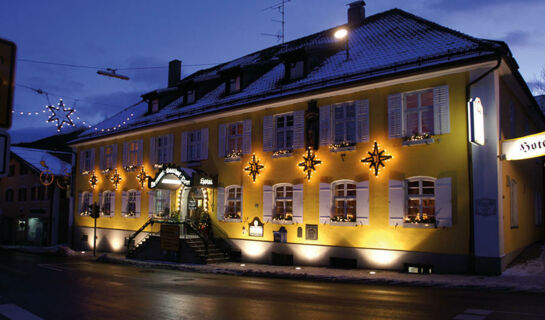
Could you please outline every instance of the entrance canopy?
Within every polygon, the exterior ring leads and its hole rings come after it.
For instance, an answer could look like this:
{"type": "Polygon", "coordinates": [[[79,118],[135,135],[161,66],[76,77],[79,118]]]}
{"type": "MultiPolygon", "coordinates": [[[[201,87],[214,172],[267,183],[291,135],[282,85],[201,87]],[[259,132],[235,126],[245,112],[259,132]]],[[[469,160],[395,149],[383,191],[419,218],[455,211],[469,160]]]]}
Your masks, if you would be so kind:
{"type": "Polygon", "coordinates": [[[160,169],[155,178],[150,178],[148,181],[148,187],[151,189],[165,189],[174,190],[178,189],[182,186],[187,187],[214,187],[216,184],[215,179],[202,172],[198,172],[192,169],[179,167],[173,165],[169,165],[160,169]]]}

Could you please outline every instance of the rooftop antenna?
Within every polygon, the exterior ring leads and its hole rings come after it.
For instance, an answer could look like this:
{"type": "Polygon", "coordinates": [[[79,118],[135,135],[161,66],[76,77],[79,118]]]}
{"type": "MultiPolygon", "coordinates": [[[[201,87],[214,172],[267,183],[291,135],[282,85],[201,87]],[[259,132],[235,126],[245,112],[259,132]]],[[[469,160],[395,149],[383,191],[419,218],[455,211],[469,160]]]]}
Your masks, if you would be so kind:
{"type": "Polygon", "coordinates": [[[273,22],[276,22],[281,24],[281,33],[274,34],[264,33],[260,33],[263,35],[267,36],[276,37],[278,42],[279,40],[283,45],[285,41],[285,5],[287,2],[291,2],[291,0],[282,0],[282,1],[269,7],[263,9],[260,11],[263,11],[275,9],[281,14],[281,20],[272,19],[273,22]]]}
{"type": "Polygon", "coordinates": [[[116,69],[108,68],[105,69],[107,70],[99,70],[98,69],[97,74],[101,75],[115,78],[125,80],[129,80],[129,77],[124,75],[118,74],[116,73],[116,69]]]}

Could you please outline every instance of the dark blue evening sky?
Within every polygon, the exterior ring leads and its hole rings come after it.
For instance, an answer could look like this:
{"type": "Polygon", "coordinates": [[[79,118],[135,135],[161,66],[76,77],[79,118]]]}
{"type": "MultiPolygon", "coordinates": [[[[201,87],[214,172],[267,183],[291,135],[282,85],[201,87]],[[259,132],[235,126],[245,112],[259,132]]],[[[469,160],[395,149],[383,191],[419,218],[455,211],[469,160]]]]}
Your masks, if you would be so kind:
{"type": "MultiPolygon", "coordinates": [[[[275,33],[280,30],[279,24],[270,20],[281,18],[276,10],[261,10],[275,4],[280,0],[186,1],[145,1],[141,0],[91,1],[41,1],[19,0],[4,2],[0,16],[0,37],[15,42],[18,47],[17,58],[77,65],[118,68],[165,66],[160,69],[132,70],[117,71],[131,77],[130,82],[96,75],[96,69],[73,68],[18,61],[16,72],[16,92],[14,102],[15,113],[11,132],[14,142],[34,139],[57,132],[52,124],[45,124],[48,114],[41,112],[47,102],[46,97],[27,88],[41,89],[48,92],[52,104],[61,96],[69,107],[75,104],[80,121],[95,123],[138,101],[141,94],[154,89],[166,86],[168,60],[182,59],[182,73],[186,75],[206,66],[188,66],[196,64],[221,63],[276,44],[276,39],[259,33],[275,33]],[[17,115],[21,112],[40,112],[39,115],[25,116],[17,115]]],[[[537,80],[544,65],[545,31],[542,20],[545,15],[545,0],[496,1],[478,0],[430,0],[414,1],[392,0],[367,0],[367,16],[396,7],[473,36],[507,41],[519,65],[522,74],[528,82],[537,80]]],[[[286,4],[286,41],[346,23],[346,0],[293,0],[286,4]]]]}

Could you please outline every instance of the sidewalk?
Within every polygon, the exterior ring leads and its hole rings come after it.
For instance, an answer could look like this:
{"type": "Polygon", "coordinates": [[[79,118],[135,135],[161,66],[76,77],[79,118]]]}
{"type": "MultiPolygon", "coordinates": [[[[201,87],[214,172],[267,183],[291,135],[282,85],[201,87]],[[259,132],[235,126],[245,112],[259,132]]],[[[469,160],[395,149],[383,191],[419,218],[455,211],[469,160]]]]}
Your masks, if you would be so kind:
{"type": "Polygon", "coordinates": [[[432,286],[437,287],[506,290],[520,292],[534,292],[545,293],[545,243],[540,243],[528,249],[500,276],[456,275],[440,274],[422,275],[380,270],[350,269],[337,269],[321,267],[293,266],[278,266],[231,262],[227,263],[203,265],[191,264],[184,264],[160,261],[145,261],[126,259],[124,255],[111,253],[97,254],[98,258],[94,258],[91,252],[77,252],[62,246],[42,248],[14,246],[5,246],[1,248],[37,253],[54,253],[66,256],[78,257],[86,260],[151,268],[158,268],[194,272],[210,273],[232,275],[320,281],[354,283],[369,283],[414,286],[432,286]]]}

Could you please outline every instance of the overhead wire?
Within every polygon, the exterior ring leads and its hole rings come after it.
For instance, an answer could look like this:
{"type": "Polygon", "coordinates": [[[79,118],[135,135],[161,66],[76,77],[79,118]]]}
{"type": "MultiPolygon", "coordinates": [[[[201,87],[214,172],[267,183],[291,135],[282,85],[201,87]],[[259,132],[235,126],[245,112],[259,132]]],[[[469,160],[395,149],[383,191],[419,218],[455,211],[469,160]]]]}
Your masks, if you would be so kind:
{"type": "MultiPolygon", "coordinates": [[[[59,66],[75,68],[93,69],[97,70],[102,69],[108,69],[108,68],[116,70],[135,70],[158,69],[164,69],[169,67],[167,66],[159,66],[137,67],[122,67],[112,68],[104,66],[79,65],[77,64],[64,63],[45,61],[22,58],[16,60],[18,61],[32,63],[59,66]]],[[[184,67],[193,67],[213,65],[217,65],[219,63],[201,63],[199,64],[184,64],[184,67]]]]}

